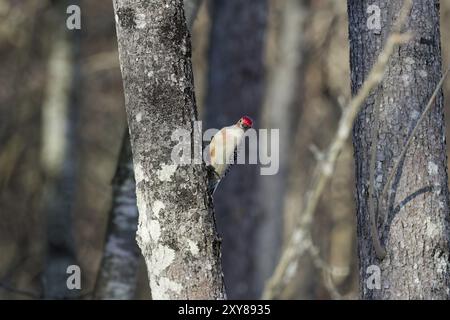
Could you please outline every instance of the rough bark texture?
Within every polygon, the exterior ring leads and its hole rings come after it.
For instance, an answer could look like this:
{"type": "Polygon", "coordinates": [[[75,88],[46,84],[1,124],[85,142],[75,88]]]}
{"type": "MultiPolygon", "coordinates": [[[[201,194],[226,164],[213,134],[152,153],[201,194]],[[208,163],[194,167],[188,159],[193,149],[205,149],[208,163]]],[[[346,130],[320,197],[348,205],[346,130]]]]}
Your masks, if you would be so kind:
{"type": "MultiPolygon", "coordinates": [[[[389,174],[417,120],[441,77],[441,54],[439,20],[439,1],[422,1],[416,0],[405,28],[415,33],[412,41],[400,47],[397,54],[392,57],[384,81],[367,101],[355,124],[353,137],[356,163],[357,209],[360,279],[360,293],[366,299],[449,299],[448,194],[442,93],[438,95],[434,105],[419,129],[415,139],[409,148],[392,183],[392,189],[388,201],[380,200],[378,222],[378,228],[382,244],[386,247],[387,257],[381,261],[376,258],[372,239],[370,235],[370,222],[368,208],[369,173],[372,138],[374,127],[374,105],[379,103],[380,111],[377,146],[375,156],[375,194],[378,198],[389,174]],[[381,267],[381,290],[369,289],[366,282],[370,275],[366,270],[371,264],[381,267]],[[387,224],[382,224],[387,213],[387,224]]],[[[348,0],[351,74],[353,94],[358,90],[381,49],[400,10],[403,1],[376,1],[381,10],[381,34],[367,29],[367,8],[374,2],[367,0],[348,0]]]]}
{"type": "Polygon", "coordinates": [[[172,132],[177,129],[193,130],[193,123],[197,118],[193,85],[190,42],[185,20],[182,0],[173,0],[137,2],[130,0],[114,0],[121,69],[124,83],[125,99],[133,153],[139,221],[137,240],[146,261],[153,299],[221,299],[225,297],[220,259],[220,242],[216,234],[211,200],[206,193],[206,172],[203,165],[177,165],[171,161],[171,151],[178,141],[171,141],[172,132]]]}
{"type": "MultiPolygon", "coordinates": [[[[259,116],[263,97],[264,83],[264,72],[263,59],[265,32],[267,20],[267,0],[215,0],[210,2],[212,13],[212,25],[209,56],[208,95],[206,99],[206,117],[205,128],[220,128],[236,123],[243,114],[253,118],[259,128],[259,116]]],[[[260,170],[254,165],[236,165],[221,183],[214,196],[215,207],[217,211],[218,227],[223,239],[223,264],[228,294],[230,298],[258,298],[260,293],[256,291],[256,285],[251,282],[258,256],[265,253],[255,251],[256,217],[258,208],[256,198],[256,183],[260,170]]]]}
{"type": "MultiPolygon", "coordinates": [[[[119,160],[117,169],[113,183],[113,202],[110,214],[104,250],[104,254],[96,285],[95,293],[96,299],[132,299],[135,297],[138,278],[138,269],[140,254],[135,238],[138,221],[138,211],[136,201],[136,193],[131,146],[128,126],[125,131],[119,156],[119,160]]],[[[191,29],[198,11],[198,7],[202,4],[202,0],[184,0],[184,4],[188,28],[191,29]]]]}
{"type": "Polygon", "coordinates": [[[134,299],[136,291],[140,253],[135,239],[138,221],[138,211],[136,202],[135,183],[131,147],[128,131],[124,136],[118,164],[113,183],[113,191],[112,204],[106,236],[103,258],[100,268],[99,276],[96,283],[95,296],[98,299],[134,299]]]}

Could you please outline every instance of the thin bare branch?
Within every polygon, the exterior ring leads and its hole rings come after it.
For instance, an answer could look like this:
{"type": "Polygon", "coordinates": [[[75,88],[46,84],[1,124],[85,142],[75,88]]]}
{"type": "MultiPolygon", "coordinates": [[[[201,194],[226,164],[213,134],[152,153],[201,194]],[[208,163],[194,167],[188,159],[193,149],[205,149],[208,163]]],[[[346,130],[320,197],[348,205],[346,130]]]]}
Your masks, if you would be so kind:
{"type": "Polygon", "coordinates": [[[398,169],[399,165],[404,157],[408,149],[416,134],[418,129],[425,118],[426,115],[433,105],[435,99],[443,85],[444,82],[450,71],[450,65],[444,73],[439,82],[433,94],[429,100],[427,105],[422,113],[413,130],[409,136],[404,147],[393,168],[389,176],[383,189],[382,194],[380,199],[385,199],[389,189],[390,184],[398,169]]]}
{"type": "MultiPolygon", "coordinates": [[[[325,187],[329,181],[333,173],[336,161],[350,134],[354,121],[364,102],[375,87],[379,85],[383,78],[387,65],[392,54],[397,46],[410,40],[411,35],[407,33],[402,34],[395,32],[388,37],[384,47],[370,73],[357,94],[351,100],[345,110],[340,120],[337,132],[323,160],[318,163],[315,169],[311,187],[306,194],[306,202],[302,214],[297,222],[297,226],[289,239],[278,264],[272,276],[267,283],[263,295],[263,299],[270,299],[278,296],[283,290],[287,283],[289,283],[294,275],[293,272],[287,272],[290,266],[295,266],[299,258],[305,251],[298,248],[303,246],[302,241],[305,240],[305,236],[298,236],[304,234],[310,225],[319,200],[325,187]]],[[[394,30],[399,30],[404,23],[411,6],[411,0],[406,0],[399,18],[395,26],[394,30]]]]}

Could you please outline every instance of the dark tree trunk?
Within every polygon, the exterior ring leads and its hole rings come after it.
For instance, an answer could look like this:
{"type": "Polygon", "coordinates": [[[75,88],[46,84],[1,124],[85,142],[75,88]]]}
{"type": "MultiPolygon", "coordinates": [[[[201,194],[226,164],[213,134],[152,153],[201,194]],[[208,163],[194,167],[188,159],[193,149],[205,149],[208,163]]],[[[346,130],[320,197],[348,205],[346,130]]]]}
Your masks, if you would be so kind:
{"type": "MultiPolygon", "coordinates": [[[[353,135],[356,165],[358,239],[359,249],[360,285],[361,297],[367,299],[449,299],[448,194],[443,109],[443,97],[441,92],[419,129],[404,158],[392,183],[388,199],[380,199],[386,180],[398,159],[407,139],[433,92],[441,76],[441,52],[439,22],[439,1],[422,1],[416,0],[405,27],[413,33],[414,37],[408,44],[402,45],[391,59],[384,79],[378,89],[367,100],[356,121],[353,135]],[[377,229],[388,255],[382,260],[376,256],[370,230],[369,205],[370,165],[372,136],[379,136],[375,154],[374,177],[374,202],[379,201],[377,229]],[[366,269],[373,264],[381,269],[381,289],[366,285],[373,271],[366,269]],[[379,108],[379,128],[375,127],[374,106],[379,108]]],[[[402,1],[382,0],[375,2],[381,9],[381,33],[367,28],[368,8],[374,2],[367,0],[348,0],[351,75],[353,94],[359,89],[382,47],[401,8],[402,1]]]]}
{"type": "Polygon", "coordinates": [[[137,2],[130,0],[114,0],[121,69],[124,83],[125,101],[132,146],[139,220],[137,240],[146,261],[153,299],[220,299],[225,297],[220,259],[220,243],[216,234],[212,204],[206,192],[207,184],[204,164],[179,165],[174,163],[171,157],[172,149],[178,143],[170,138],[176,129],[183,129],[193,133],[193,123],[197,118],[192,75],[190,41],[185,20],[182,0],[172,0],[137,2]]]}
{"type": "MultiPolygon", "coordinates": [[[[236,123],[243,114],[253,118],[258,124],[264,89],[264,70],[263,59],[265,32],[267,20],[267,0],[215,0],[210,2],[212,14],[212,24],[209,59],[208,92],[206,104],[206,119],[205,128],[220,128],[236,123]]],[[[255,183],[258,179],[259,171],[256,165],[236,165],[231,171],[217,189],[214,198],[219,230],[224,239],[223,248],[223,265],[229,298],[259,298],[259,293],[252,281],[258,254],[265,254],[255,250],[254,240],[256,229],[257,202],[256,197],[257,188],[255,183]]]]}
{"type": "Polygon", "coordinates": [[[128,131],[123,138],[122,146],[116,171],[113,182],[113,188],[112,207],[110,212],[103,257],[96,285],[95,296],[98,299],[134,299],[136,291],[140,253],[135,239],[138,220],[138,211],[136,203],[136,188],[134,176],[131,146],[128,131]]]}

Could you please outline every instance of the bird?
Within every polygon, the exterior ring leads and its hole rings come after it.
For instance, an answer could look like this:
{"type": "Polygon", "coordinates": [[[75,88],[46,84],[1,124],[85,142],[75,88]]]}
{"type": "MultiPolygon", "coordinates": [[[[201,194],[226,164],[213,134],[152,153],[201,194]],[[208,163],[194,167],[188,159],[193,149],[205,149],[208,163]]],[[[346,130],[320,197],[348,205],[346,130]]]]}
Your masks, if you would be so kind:
{"type": "Polygon", "coordinates": [[[222,179],[227,175],[233,164],[237,163],[238,150],[240,145],[244,140],[246,131],[253,127],[253,120],[247,116],[243,116],[233,125],[225,127],[218,131],[212,138],[210,143],[205,150],[206,154],[206,161],[208,173],[208,191],[210,195],[213,195],[222,179]]]}

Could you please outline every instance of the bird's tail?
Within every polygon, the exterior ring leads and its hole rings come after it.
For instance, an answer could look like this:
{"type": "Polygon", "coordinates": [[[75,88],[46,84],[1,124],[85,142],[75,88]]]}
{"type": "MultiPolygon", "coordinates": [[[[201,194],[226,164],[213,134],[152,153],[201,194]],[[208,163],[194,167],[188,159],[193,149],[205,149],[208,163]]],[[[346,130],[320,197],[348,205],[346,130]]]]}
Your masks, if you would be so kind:
{"type": "Polygon", "coordinates": [[[212,196],[215,192],[220,181],[220,177],[212,166],[207,166],[208,178],[208,193],[212,196]]]}

